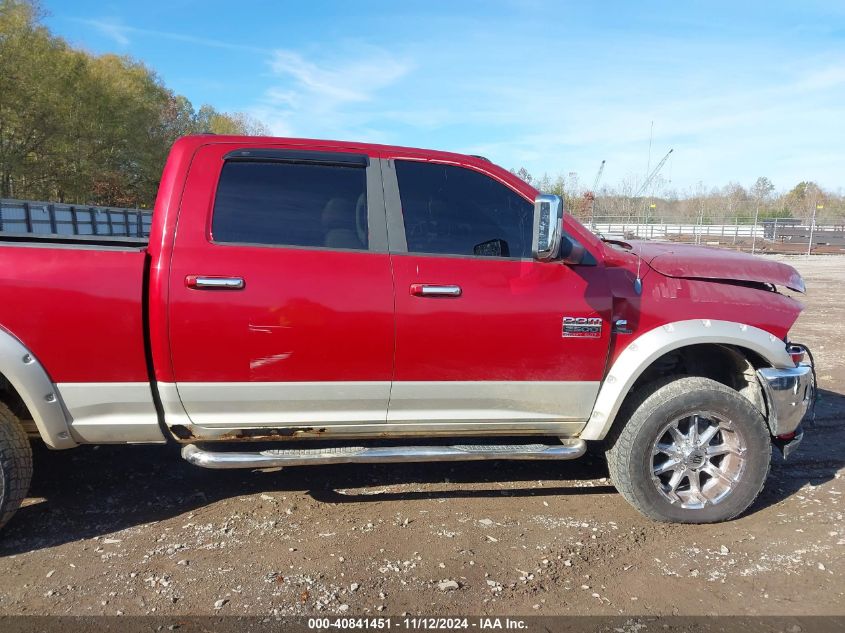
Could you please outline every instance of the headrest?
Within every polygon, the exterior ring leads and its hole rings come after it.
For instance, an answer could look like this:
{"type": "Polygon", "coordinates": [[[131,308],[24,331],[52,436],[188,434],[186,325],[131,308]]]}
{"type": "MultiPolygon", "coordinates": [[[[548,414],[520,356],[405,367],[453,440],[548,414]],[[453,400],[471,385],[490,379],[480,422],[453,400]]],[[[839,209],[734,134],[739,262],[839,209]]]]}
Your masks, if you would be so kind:
{"type": "Polygon", "coordinates": [[[355,229],[355,218],[354,209],[351,202],[342,198],[332,198],[327,202],[322,213],[321,220],[322,227],[326,229],[355,229]]]}

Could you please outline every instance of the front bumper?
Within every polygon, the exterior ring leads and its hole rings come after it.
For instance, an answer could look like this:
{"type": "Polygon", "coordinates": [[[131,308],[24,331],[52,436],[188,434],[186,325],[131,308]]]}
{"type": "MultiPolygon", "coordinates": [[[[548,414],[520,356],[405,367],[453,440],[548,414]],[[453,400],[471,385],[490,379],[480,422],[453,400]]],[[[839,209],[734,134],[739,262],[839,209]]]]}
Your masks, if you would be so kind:
{"type": "Polygon", "coordinates": [[[757,375],[764,392],[768,408],[768,423],[772,435],[776,437],[794,433],[799,426],[813,400],[815,389],[813,369],[810,364],[801,364],[793,368],[780,369],[772,368],[765,368],[757,370],[757,375]]]}

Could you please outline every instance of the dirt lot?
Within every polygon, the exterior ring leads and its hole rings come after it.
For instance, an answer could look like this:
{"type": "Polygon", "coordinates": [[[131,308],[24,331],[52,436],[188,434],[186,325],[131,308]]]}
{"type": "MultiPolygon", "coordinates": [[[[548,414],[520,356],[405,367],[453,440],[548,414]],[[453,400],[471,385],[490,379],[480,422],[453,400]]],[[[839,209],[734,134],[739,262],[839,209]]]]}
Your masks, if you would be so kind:
{"type": "Polygon", "coordinates": [[[808,278],[807,306],[793,336],[815,349],[823,393],[817,418],[798,454],[787,463],[776,457],[768,484],[752,510],[737,521],[711,526],[656,525],[637,514],[609,484],[604,466],[597,460],[556,463],[486,463],[300,468],[274,472],[206,471],[189,466],[175,454],[159,447],[89,447],[61,453],[38,452],[31,496],[0,538],[0,614],[387,614],[834,614],[845,613],[845,525],[843,521],[845,418],[845,305],[840,298],[845,278],[845,256],[791,259],[808,278]]]}

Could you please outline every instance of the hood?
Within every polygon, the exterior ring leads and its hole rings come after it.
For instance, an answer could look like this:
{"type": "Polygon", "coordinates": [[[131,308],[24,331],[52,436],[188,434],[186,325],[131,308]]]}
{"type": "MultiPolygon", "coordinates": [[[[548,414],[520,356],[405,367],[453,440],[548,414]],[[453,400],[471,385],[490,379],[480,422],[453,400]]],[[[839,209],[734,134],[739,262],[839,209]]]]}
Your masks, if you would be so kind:
{"type": "Polygon", "coordinates": [[[645,241],[630,241],[632,253],[638,255],[656,271],[670,277],[767,283],[782,286],[798,292],[805,292],[804,281],[796,269],[784,263],[770,260],[731,250],[674,243],[664,243],[645,241]]]}

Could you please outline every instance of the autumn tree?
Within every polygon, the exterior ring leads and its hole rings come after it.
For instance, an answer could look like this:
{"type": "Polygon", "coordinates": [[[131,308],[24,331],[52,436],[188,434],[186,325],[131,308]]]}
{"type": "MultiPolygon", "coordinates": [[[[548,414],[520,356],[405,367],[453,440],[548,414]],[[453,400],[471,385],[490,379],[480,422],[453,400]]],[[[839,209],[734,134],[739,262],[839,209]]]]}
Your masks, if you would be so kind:
{"type": "Polygon", "coordinates": [[[809,181],[802,181],[786,194],[784,198],[784,207],[791,211],[793,215],[807,221],[812,217],[819,206],[824,206],[826,195],[815,182],[809,181]]]}
{"type": "Polygon", "coordinates": [[[120,206],[152,206],[169,147],[182,135],[204,132],[223,134],[268,134],[267,127],[247,115],[222,113],[207,105],[195,110],[188,99],[169,90],[154,71],[130,57],[111,55],[96,56],[73,48],[40,24],[43,13],[37,3],[26,0],[0,0],[0,197],[32,198],[120,206]]]}
{"type": "Polygon", "coordinates": [[[752,186],[750,192],[754,200],[762,204],[769,200],[770,197],[775,190],[775,187],[767,177],[762,176],[757,178],[755,182],[752,186]]]}

